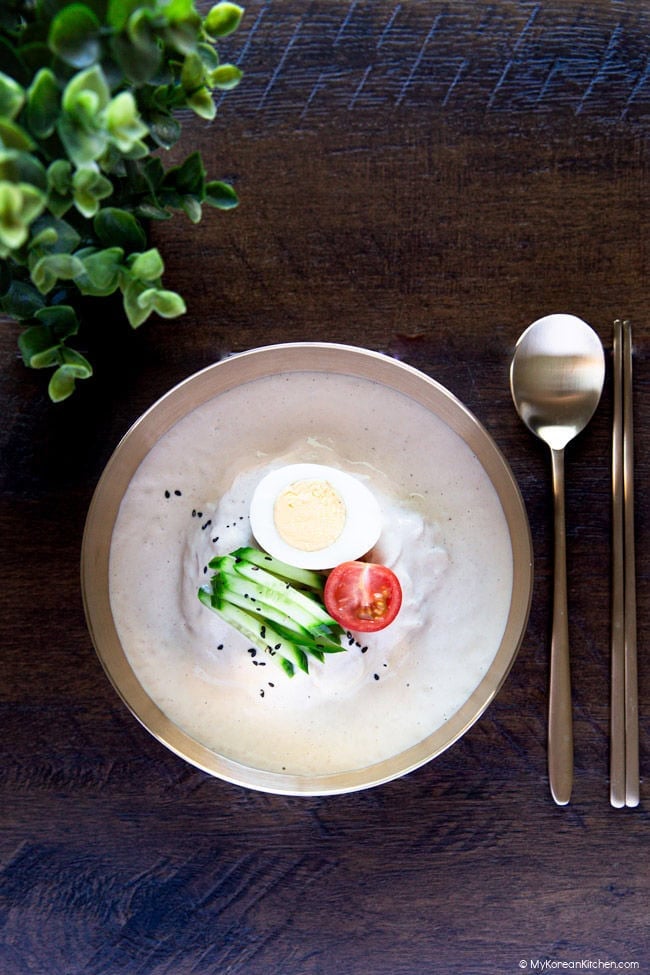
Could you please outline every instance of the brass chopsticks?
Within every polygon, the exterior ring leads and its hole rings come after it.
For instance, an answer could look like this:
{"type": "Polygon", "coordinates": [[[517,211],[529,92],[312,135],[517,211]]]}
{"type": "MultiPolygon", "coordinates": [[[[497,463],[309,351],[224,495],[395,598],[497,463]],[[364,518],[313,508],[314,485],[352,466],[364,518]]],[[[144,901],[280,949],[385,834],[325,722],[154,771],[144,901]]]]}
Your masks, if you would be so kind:
{"type": "Polygon", "coordinates": [[[615,320],[613,328],[613,371],[612,484],[612,580],[610,801],[613,807],[636,806],[639,802],[638,684],[637,669],[636,588],[634,533],[634,481],[632,367],[632,344],[631,323],[626,320],[615,320]]]}

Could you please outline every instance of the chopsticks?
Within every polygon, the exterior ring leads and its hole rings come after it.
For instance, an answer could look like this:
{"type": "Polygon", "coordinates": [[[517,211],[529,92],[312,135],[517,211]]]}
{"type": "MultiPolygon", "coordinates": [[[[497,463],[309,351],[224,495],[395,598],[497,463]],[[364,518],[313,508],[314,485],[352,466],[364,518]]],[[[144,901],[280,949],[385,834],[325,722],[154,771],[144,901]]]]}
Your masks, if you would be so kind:
{"type": "Polygon", "coordinates": [[[611,697],[610,802],[613,807],[636,806],[639,802],[639,762],[636,595],[634,533],[633,422],[632,387],[632,345],[631,322],[616,320],[613,327],[613,370],[612,487],[612,597],[611,642],[611,697]]]}

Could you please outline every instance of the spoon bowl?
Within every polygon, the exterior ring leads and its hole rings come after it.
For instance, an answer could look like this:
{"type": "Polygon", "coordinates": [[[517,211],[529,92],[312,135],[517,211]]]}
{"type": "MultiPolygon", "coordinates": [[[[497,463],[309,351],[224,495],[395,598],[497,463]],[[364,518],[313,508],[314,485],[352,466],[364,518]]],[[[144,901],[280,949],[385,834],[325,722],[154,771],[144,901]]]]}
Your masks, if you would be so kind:
{"type": "Polygon", "coordinates": [[[593,329],[577,317],[564,314],[553,314],[538,320],[527,328],[517,342],[511,368],[511,389],[514,402],[519,414],[530,430],[553,449],[563,449],[587,424],[597,408],[603,387],[605,367],[602,343],[593,329]]]}
{"type": "Polygon", "coordinates": [[[527,427],[551,448],[554,501],[554,582],[549,703],[548,759],[550,788],[554,799],[560,806],[569,802],[573,778],[573,745],[570,666],[567,613],[566,532],[564,486],[564,449],[587,425],[597,408],[604,384],[605,361],[602,343],[592,328],[579,318],[565,314],[553,314],[537,320],[522,333],[516,345],[510,371],[510,386],[515,407],[527,427]]]}

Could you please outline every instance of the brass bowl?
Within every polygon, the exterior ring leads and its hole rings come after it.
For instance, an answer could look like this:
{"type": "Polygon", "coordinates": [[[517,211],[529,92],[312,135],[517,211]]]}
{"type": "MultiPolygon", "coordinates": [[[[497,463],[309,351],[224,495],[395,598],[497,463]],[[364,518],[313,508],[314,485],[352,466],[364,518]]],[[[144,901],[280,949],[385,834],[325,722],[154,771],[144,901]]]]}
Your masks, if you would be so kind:
{"type": "Polygon", "coordinates": [[[290,343],[259,348],[224,359],[181,382],[144,413],[119,443],[100,478],[89,509],[82,546],[81,578],[85,612],[91,637],[102,665],[122,700],[147,730],[173,752],[212,775],[235,784],[270,793],[293,795],[319,795],[343,793],[375,786],[401,776],[432,760],[460,738],[478,719],[498,692],[516,657],[527,624],[532,590],[532,546],[527,516],[516,482],[501,452],[481,424],[450,392],[421,372],[383,354],[349,346],[327,343],[290,343]],[[269,379],[283,383],[297,374],[351,377],[363,388],[364,380],[398,394],[434,415],[465,443],[485,472],[502,508],[512,559],[512,582],[502,637],[482,678],[454,713],[414,744],[365,767],[305,775],[253,767],[203,744],[172,720],[146,690],[120,642],[110,600],[109,564],[112,536],[123,497],[140,463],[173,426],[196,408],[247,383],[269,379]]]}

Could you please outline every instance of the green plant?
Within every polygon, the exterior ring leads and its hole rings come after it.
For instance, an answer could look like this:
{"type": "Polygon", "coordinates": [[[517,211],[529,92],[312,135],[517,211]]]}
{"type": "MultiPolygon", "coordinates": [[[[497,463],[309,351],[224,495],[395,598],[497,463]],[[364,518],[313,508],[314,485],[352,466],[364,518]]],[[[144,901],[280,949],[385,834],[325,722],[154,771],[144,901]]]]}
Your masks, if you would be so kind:
{"type": "Polygon", "coordinates": [[[165,170],[160,151],[170,149],[182,136],[178,112],[187,107],[203,119],[212,120],[216,112],[213,90],[230,90],[238,84],[242,72],[233,64],[221,63],[215,44],[238,27],[244,10],[233,2],[219,2],[203,17],[192,0],[4,0],[0,14],[0,310],[23,325],[18,342],[25,366],[52,370],[48,391],[53,402],[63,400],[73,392],[76,380],[90,377],[92,364],[69,343],[84,324],[82,308],[91,299],[121,291],[124,313],[135,329],[154,312],[169,319],[186,311],[182,296],[162,287],[163,261],[157,249],[148,245],[149,220],[164,220],[181,210],[194,224],[200,220],[204,203],[226,211],[239,203],[236,193],[229,183],[207,179],[201,155],[195,151],[182,162],[165,170]]]}

